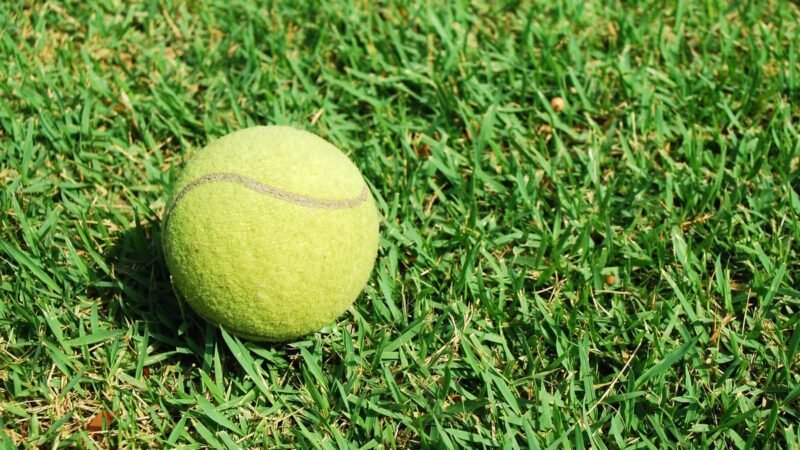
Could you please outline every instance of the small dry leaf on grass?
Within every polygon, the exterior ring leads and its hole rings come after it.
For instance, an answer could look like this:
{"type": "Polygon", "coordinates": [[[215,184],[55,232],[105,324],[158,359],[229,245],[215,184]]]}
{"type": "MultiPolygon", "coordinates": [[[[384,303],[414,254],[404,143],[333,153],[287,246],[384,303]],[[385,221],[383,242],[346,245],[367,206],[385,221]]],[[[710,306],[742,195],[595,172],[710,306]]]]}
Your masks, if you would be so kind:
{"type": "Polygon", "coordinates": [[[91,432],[98,432],[103,430],[103,423],[105,422],[106,429],[112,421],[114,416],[111,412],[106,410],[102,410],[93,416],[87,425],[87,430],[91,432]]]}
{"type": "Polygon", "coordinates": [[[429,145],[423,143],[415,147],[414,149],[417,156],[423,159],[427,159],[431,156],[431,152],[430,147],[429,145]]]}

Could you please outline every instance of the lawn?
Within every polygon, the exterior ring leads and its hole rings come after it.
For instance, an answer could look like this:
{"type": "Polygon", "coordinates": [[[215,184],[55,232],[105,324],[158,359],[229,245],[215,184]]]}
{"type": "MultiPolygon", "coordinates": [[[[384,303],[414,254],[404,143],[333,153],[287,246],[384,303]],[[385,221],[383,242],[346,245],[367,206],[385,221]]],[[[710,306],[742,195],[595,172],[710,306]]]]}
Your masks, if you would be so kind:
{"type": "Polygon", "coordinates": [[[453,2],[337,0],[310,3],[218,0],[115,2],[2,2],[0,11],[0,448],[488,448],[521,449],[692,448],[800,448],[800,5],[787,1],[615,1],[453,2]],[[174,295],[159,243],[161,222],[172,184],[184,163],[211,139],[258,124],[288,124],[314,132],[340,147],[363,172],[382,215],[380,251],[370,282],[353,307],[335,323],[296,342],[271,345],[244,341],[208,324],[174,295]]]}

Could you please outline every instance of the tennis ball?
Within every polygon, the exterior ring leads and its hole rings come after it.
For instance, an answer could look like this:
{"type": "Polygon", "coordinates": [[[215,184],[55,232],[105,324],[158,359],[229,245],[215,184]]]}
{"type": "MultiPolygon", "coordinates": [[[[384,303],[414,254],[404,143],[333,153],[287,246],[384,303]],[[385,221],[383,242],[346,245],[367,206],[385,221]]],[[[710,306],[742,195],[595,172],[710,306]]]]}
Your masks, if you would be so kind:
{"type": "Polygon", "coordinates": [[[204,318],[241,337],[263,341],[286,341],[308,334],[335,320],[353,303],[369,279],[378,250],[379,218],[373,199],[357,167],[336,147],[314,134],[284,126],[251,127],[232,133],[212,142],[187,163],[177,181],[163,221],[163,244],[165,256],[175,290],[204,318]]]}

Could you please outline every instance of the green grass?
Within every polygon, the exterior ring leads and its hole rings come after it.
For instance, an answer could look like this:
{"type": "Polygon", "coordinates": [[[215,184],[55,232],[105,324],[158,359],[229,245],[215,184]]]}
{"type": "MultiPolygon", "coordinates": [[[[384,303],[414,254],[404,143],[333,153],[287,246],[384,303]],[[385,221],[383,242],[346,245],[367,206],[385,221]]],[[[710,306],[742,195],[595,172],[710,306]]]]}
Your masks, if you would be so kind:
{"type": "Polygon", "coordinates": [[[545,2],[469,3],[330,1],[303,6],[219,0],[208,2],[27,2],[0,6],[0,447],[437,448],[800,448],[800,30],[800,6],[782,1],[545,2]],[[210,326],[174,298],[158,243],[167,192],[183,162],[209,140],[248,125],[287,123],[318,133],[344,150],[364,172],[385,218],[377,267],[363,295],[340,321],[299,342],[264,346],[242,341],[210,326]],[[114,417],[100,432],[89,423],[104,410],[114,417]],[[559,113],[549,103],[557,95],[567,102],[559,113]]]}

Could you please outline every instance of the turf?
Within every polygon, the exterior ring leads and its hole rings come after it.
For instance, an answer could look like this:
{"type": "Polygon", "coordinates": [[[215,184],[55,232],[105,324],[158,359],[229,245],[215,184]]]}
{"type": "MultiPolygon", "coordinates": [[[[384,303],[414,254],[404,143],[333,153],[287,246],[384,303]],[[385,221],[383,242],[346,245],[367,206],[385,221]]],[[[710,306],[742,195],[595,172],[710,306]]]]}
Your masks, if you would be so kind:
{"type": "Polygon", "coordinates": [[[220,0],[205,2],[2,2],[0,15],[0,447],[260,448],[800,448],[800,256],[800,7],[789,1],[531,2],[373,2],[340,0],[304,4],[220,0]],[[160,218],[178,168],[210,139],[256,124],[290,124],[316,132],[346,151],[366,176],[384,218],[378,262],[366,291],[345,316],[316,334],[285,346],[244,342],[210,326],[174,297],[160,249],[160,218]],[[555,96],[564,99],[563,111],[550,106],[555,96]]]}

